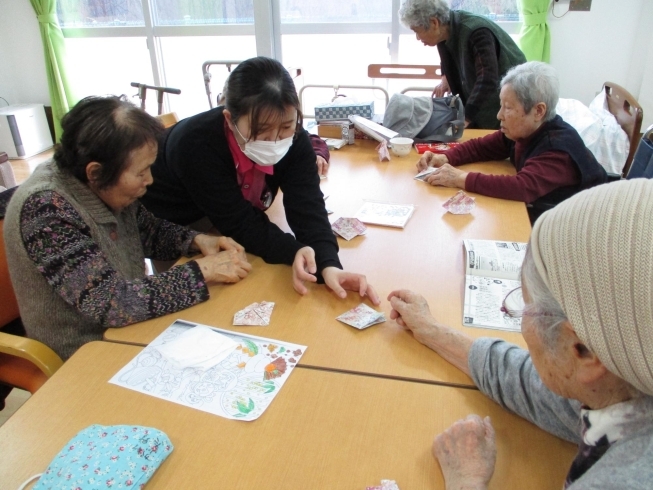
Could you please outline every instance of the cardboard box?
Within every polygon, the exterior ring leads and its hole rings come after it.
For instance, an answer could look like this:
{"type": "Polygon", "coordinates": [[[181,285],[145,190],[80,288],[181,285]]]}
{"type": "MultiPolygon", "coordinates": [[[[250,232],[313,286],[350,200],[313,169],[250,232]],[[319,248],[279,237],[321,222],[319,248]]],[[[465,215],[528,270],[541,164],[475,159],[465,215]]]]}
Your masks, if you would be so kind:
{"type": "Polygon", "coordinates": [[[329,121],[325,123],[324,122],[317,125],[317,132],[319,136],[324,138],[343,139],[349,144],[354,144],[354,124],[348,121],[334,122],[329,121]]]}
{"type": "Polygon", "coordinates": [[[330,125],[322,124],[317,124],[317,133],[320,137],[324,138],[328,138],[341,139],[342,137],[342,128],[343,124],[348,124],[345,122],[341,124],[328,124],[330,125]]]}
{"type": "Polygon", "coordinates": [[[374,116],[374,101],[370,101],[368,102],[362,102],[354,104],[338,105],[333,103],[316,105],[315,110],[315,117],[318,122],[325,120],[340,119],[347,119],[351,115],[356,115],[370,119],[374,116]]]}

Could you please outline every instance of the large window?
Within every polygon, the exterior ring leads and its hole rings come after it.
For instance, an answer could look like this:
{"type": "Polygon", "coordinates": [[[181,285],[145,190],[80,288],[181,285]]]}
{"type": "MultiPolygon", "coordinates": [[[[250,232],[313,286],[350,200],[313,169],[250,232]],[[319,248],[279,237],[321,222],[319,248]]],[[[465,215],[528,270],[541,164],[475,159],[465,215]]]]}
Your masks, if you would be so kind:
{"type": "Polygon", "coordinates": [[[57,7],[57,13],[61,27],[82,27],[91,28],[95,27],[138,26],[144,26],[145,24],[141,0],[58,0],[57,7]]]}
{"type": "Polygon", "coordinates": [[[515,22],[519,21],[519,14],[516,0],[451,0],[451,9],[464,10],[481,15],[483,15],[497,22],[515,22]]]}
{"type": "MultiPolygon", "coordinates": [[[[116,93],[135,94],[130,82],[137,82],[179,88],[182,94],[166,96],[165,109],[176,111],[181,118],[209,109],[202,68],[204,61],[242,60],[258,54],[278,58],[286,67],[301,68],[302,76],[296,79],[297,85],[380,85],[392,94],[405,86],[424,85],[430,81],[400,80],[372,80],[367,77],[367,65],[373,63],[438,64],[437,50],[422,46],[409,29],[400,24],[397,13],[401,0],[211,0],[58,0],[57,11],[67,44],[75,92],[81,95],[116,93]]],[[[496,21],[511,34],[516,34],[519,28],[516,0],[450,0],[452,7],[484,15],[496,21]]],[[[306,112],[311,113],[314,104],[331,100],[333,89],[308,89],[304,92],[306,112]]],[[[213,100],[220,91],[229,72],[224,65],[216,64],[210,68],[213,100]]],[[[341,89],[341,93],[363,100],[378,99],[377,112],[382,112],[383,100],[378,91],[362,91],[341,89]]],[[[154,113],[157,106],[153,92],[148,98],[147,111],[154,113]]]]}
{"type": "Polygon", "coordinates": [[[254,24],[254,11],[253,0],[153,0],[153,12],[156,25],[164,26],[197,25],[234,24],[254,24]]]}

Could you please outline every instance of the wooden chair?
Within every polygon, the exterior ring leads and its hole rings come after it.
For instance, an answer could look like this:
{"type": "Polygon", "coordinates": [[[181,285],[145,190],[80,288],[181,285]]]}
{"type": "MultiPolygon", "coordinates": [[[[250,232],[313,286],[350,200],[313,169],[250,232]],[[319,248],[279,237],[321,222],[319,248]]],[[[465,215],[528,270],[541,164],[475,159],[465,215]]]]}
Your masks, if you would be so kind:
{"type": "Polygon", "coordinates": [[[168,113],[162,114],[155,116],[155,117],[160,120],[165,128],[168,128],[175,125],[179,120],[178,116],[177,116],[176,112],[172,112],[168,113]]]}
{"type": "Polygon", "coordinates": [[[35,340],[6,333],[0,331],[0,383],[28,391],[33,394],[63,365],[63,361],[54,351],[44,344],[35,340]]]}
{"type": "MultiPolygon", "coordinates": [[[[441,68],[440,65],[417,65],[395,64],[370,64],[368,67],[368,77],[373,78],[400,79],[415,79],[438,80],[442,78],[441,68]]],[[[410,91],[425,91],[432,92],[434,87],[414,87],[410,86],[403,89],[400,93],[404,94],[410,91]]]]}
{"type": "Polygon", "coordinates": [[[626,176],[627,179],[640,178],[653,178],[653,125],[651,125],[645,131],[639,143],[633,159],[632,163],[626,176]]]}
{"type": "MultiPolygon", "coordinates": [[[[49,379],[64,363],[55,352],[44,344],[35,340],[3,332],[0,332],[0,383],[9,386],[26,390],[33,394],[49,379]]],[[[19,318],[19,309],[9,275],[4,243],[3,230],[3,220],[0,220],[0,328],[19,318]]]]}
{"type": "Polygon", "coordinates": [[[626,90],[622,87],[612,82],[605,82],[603,86],[605,92],[609,112],[614,115],[618,123],[626,133],[630,142],[630,150],[625,164],[622,171],[622,176],[627,176],[641,136],[640,134],[643,116],[643,112],[642,108],[636,99],[626,90]]]}

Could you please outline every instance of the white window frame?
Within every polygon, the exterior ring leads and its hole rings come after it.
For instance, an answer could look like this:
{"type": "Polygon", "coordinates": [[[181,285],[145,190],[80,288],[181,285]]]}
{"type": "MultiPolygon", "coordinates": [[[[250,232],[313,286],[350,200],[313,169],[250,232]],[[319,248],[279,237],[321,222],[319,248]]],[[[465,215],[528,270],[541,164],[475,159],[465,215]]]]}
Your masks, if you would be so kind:
{"type": "MultiPolygon", "coordinates": [[[[148,48],[154,83],[160,86],[166,86],[164,64],[160,39],[166,37],[199,36],[255,36],[257,55],[272,57],[282,62],[281,36],[291,34],[389,34],[387,45],[392,63],[398,63],[399,43],[400,35],[409,35],[413,32],[399,22],[398,13],[401,0],[392,0],[392,18],[391,22],[325,23],[280,23],[280,0],[253,0],[254,24],[220,25],[158,26],[154,25],[152,5],[153,0],[141,0],[145,25],[138,27],[63,27],[62,31],[65,38],[100,38],[123,37],[145,37],[148,48]]],[[[496,22],[509,34],[516,34],[520,31],[522,22],[496,22]]],[[[165,106],[169,108],[166,94],[165,106]]]]}

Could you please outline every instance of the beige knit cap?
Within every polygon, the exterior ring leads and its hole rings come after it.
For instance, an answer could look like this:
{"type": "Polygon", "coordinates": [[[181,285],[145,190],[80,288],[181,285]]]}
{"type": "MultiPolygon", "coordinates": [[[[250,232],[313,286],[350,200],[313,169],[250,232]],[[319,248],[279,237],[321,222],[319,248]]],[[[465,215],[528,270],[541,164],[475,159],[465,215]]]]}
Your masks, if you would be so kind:
{"type": "Polygon", "coordinates": [[[554,296],[562,307],[578,336],[599,358],[606,368],[645,393],[653,396],[653,179],[635,179],[601,185],[573,196],[541,216],[535,223],[530,240],[531,251],[538,271],[554,296]]]}

